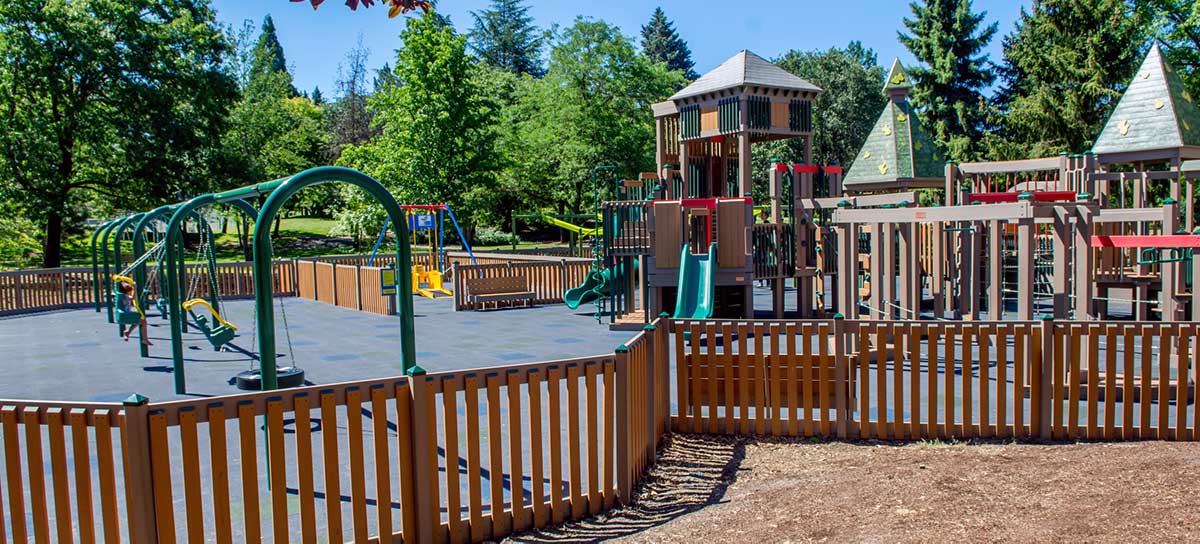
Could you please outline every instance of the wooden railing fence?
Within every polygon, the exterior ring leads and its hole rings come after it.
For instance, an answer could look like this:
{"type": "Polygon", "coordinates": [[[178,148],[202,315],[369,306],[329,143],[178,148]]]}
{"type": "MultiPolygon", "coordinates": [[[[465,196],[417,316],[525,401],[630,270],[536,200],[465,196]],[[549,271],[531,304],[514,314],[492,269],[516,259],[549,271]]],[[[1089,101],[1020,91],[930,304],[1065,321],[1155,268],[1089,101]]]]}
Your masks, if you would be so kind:
{"type": "Polygon", "coordinates": [[[672,321],[675,349],[676,397],[672,429],[694,432],[899,439],[955,439],[992,438],[1200,440],[1196,430],[1200,412],[1195,396],[1200,370],[1196,323],[1042,322],[892,322],[835,320],[831,321],[776,322],[672,321]]]}
{"type": "Polygon", "coordinates": [[[245,541],[478,542],[593,515],[630,500],[635,482],[653,461],[658,441],[667,428],[668,400],[661,385],[667,373],[666,328],[642,333],[610,355],[531,364],[393,378],[155,404],[137,398],[124,405],[0,400],[0,450],[4,471],[0,499],[0,541],[7,541],[6,526],[17,543],[33,537],[39,542],[106,542],[245,541]]]}
{"type": "Polygon", "coordinates": [[[297,296],[346,308],[384,315],[393,315],[397,312],[393,296],[382,294],[383,288],[381,274],[382,267],[371,267],[355,264],[338,264],[305,260],[296,260],[295,265],[297,280],[297,296]]]}
{"type": "Polygon", "coordinates": [[[567,290],[580,285],[592,267],[591,261],[584,259],[548,259],[544,261],[532,262],[507,262],[500,264],[456,265],[453,272],[455,306],[456,310],[469,310],[473,307],[468,301],[467,278],[523,277],[527,280],[530,290],[535,292],[534,304],[552,304],[561,303],[563,295],[567,290]]]}
{"type": "MultiPolygon", "coordinates": [[[[95,304],[91,267],[77,268],[35,269],[0,272],[0,316],[83,307],[95,304]]],[[[218,263],[216,270],[218,287],[221,297],[231,299],[253,297],[252,262],[233,263],[218,263]]],[[[274,263],[275,285],[275,294],[279,296],[290,296],[295,294],[294,281],[295,270],[291,260],[279,260],[274,263]]],[[[207,270],[205,265],[187,265],[182,282],[186,285],[191,282],[191,274],[198,273],[206,278],[207,270]]],[[[209,293],[208,281],[198,281],[196,285],[195,297],[207,297],[209,293]]]]}

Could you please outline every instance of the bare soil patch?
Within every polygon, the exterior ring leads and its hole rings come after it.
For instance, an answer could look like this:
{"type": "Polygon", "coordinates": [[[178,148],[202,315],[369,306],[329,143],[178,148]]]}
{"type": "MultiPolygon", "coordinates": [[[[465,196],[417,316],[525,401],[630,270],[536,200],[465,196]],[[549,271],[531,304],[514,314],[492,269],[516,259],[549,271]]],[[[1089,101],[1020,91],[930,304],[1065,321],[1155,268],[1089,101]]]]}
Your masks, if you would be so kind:
{"type": "Polygon", "coordinates": [[[859,443],[740,439],[675,435],[639,492],[639,503],[601,517],[513,538],[525,542],[553,541],[706,542],[873,542],[990,541],[1019,542],[1078,541],[1092,542],[1167,541],[1200,541],[1200,443],[1135,442],[1131,443],[1024,444],[1006,443],[859,443]]]}

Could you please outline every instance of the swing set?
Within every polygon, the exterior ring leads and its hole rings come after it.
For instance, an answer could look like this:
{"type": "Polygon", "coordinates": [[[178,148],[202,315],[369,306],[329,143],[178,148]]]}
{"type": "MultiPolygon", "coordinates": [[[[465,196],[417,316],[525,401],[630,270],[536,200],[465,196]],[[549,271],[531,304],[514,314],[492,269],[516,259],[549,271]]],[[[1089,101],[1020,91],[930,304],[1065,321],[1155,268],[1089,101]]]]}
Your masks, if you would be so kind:
{"type": "MultiPolygon", "coordinates": [[[[445,287],[445,276],[450,264],[446,254],[444,242],[445,220],[449,218],[473,264],[477,264],[472,250],[457,221],[449,205],[444,203],[431,205],[413,204],[400,206],[405,216],[405,222],[412,237],[410,246],[414,249],[420,244],[428,246],[427,264],[413,264],[411,271],[411,278],[414,294],[436,300],[438,294],[453,296],[452,292],[445,287]],[[424,240],[420,241],[421,236],[417,233],[424,233],[424,240]]],[[[366,265],[371,266],[391,224],[391,216],[385,219],[384,225],[377,239],[366,265]]]]}

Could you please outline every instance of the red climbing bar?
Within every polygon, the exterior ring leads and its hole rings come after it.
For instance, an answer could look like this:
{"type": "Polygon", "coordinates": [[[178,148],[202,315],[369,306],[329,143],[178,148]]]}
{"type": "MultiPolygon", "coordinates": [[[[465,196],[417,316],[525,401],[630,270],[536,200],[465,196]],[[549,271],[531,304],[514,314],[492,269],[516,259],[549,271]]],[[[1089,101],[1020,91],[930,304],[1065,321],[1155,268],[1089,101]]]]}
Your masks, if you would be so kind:
{"type": "Polygon", "coordinates": [[[1174,235],[1093,235],[1091,239],[1091,247],[1136,248],[1200,248],[1200,235],[1182,234],[1174,235]]]}

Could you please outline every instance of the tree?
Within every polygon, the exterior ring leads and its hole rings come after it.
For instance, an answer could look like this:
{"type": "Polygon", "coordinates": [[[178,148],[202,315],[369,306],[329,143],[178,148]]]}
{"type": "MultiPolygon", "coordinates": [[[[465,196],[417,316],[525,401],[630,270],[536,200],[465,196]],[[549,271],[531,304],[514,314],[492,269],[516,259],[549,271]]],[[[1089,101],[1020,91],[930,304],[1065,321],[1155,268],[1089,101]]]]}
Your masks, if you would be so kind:
{"type": "Polygon", "coordinates": [[[20,204],[43,231],[42,264],[47,267],[60,266],[65,221],[89,209],[145,209],[182,192],[205,188],[213,177],[208,167],[216,161],[211,152],[224,127],[223,119],[236,91],[232,80],[222,69],[228,46],[207,3],[184,0],[78,0],[70,2],[47,2],[43,0],[8,0],[0,3],[0,114],[5,128],[0,131],[0,199],[20,204]]]}
{"type": "MultiPolygon", "coordinates": [[[[291,76],[281,58],[283,53],[276,40],[267,35],[275,30],[268,18],[251,56],[249,73],[242,98],[229,114],[230,126],[222,141],[224,156],[224,179],[231,185],[246,185],[287,176],[321,164],[328,146],[323,110],[309,99],[294,94],[291,76]]],[[[324,186],[305,191],[301,197],[288,203],[287,210],[325,210],[337,196],[336,190],[324,186]]],[[[280,223],[275,224],[277,236],[280,223]]]]}
{"type": "Polygon", "coordinates": [[[368,93],[367,84],[369,50],[364,46],[360,35],[356,46],[348,52],[343,62],[339,64],[336,86],[338,96],[335,102],[329,107],[331,156],[335,159],[339,157],[345,145],[359,145],[364,143],[377,133],[371,126],[372,116],[367,106],[368,93]]]}
{"type": "Polygon", "coordinates": [[[641,28],[642,39],[641,44],[643,54],[654,61],[665,63],[669,69],[681,71],[687,81],[695,80],[698,76],[694,70],[694,63],[691,58],[691,52],[686,41],[679,36],[671,21],[667,19],[661,7],[656,7],[650,21],[641,28]]]}
{"type": "Polygon", "coordinates": [[[1134,4],[1140,16],[1149,21],[1154,37],[1163,44],[1163,49],[1171,65],[1180,70],[1182,78],[1192,95],[1200,96],[1200,3],[1193,0],[1144,0],[1134,4]]]}
{"type": "Polygon", "coordinates": [[[314,105],[321,106],[325,105],[326,101],[322,93],[319,88],[319,86],[315,86],[309,98],[314,105]]]}
{"type": "MultiPolygon", "coordinates": [[[[466,52],[466,40],[450,27],[441,25],[435,13],[427,13],[420,17],[409,19],[401,36],[404,46],[397,50],[393,74],[402,84],[389,85],[370,98],[369,103],[381,133],[365,144],[346,146],[340,159],[341,163],[358,169],[378,179],[392,190],[400,200],[409,202],[450,203],[461,221],[472,224],[474,215],[487,206],[495,180],[496,157],[493,147],[494,106],[484,99],[477,81],[477,69],[466,52]]],[[[354,217],[366,206],[379,210],[359,196],[351,196],[351,208],[342,219],[354,217]]],[[[344,225],[353,233],[354,225],[344,225]]]]}
{"type": "Polygon", "coordinates": [[[614,27],[604,22],[578,17],[574,24],[559,36],[551,52],[549,68],[544,78],[518,88],[517,110],[507,113],[514,129],[511,133],[503,132],[501,145],[511,157],[519,157],[511,178],[525,180],[539,189],[540,201],[532,204],[553,206],[558,211],[580,212],[592,202],[590,175],[592,168],[603,163],[620,165],[618,175],[631,177],[642,171],[653,170],[654,131],[651,104],[666,98],[683,82],[682,75],[637,53],[633,43],[614,27]]]}
{"type": "MultiPolygon", "coordinates": [[[[851,41],[845,49],[833,48],[823,51],[789,51],[774,61],[778,66],[822,88],[824,92],[814,101],[813,110],[821,113],[814,116],[812,158],[814,164],[823,165],[839,164],[848,166],[869,134],[884,105],[881,89],[883,85],[884,73],[873,50],[863,47],[859,41],[851,41]]],[[[786,160],[798,160],[802,157],[799,139],[784,142],[789,147],[771,149],[766,153],[755,152],[754,156],[766,159],[776,157],[786,160]]]]}
{"type": "Polygon", "coordinates": [[[1035,0],[1031,10],[1022,9],[1015,31],[1003,39],[1004,63],[1000,71],[1003,81],[999,103],[1004,113],[1001,137],[1027,155],[1045,155],[1063,152],[1081,152],[1088,149],[1099,133],[1142,57],[1145,32],[1142,17],[1121,0],[1035,0]]]}
{"type": "Polygon", "coordinates": [[[273,20],[269,14],[264,17],[258,41],[253,51],[248,77],[250,85],[246,91],[252,95],[270,91],[254,87],[256,83],[263,84],[269,80],[269,74],[285,74],[290,96],[298,96],[298,92],[292,85],[292,79],[288,71],[287,65],[283,50],[278,38],[273,20]]]}
{"type": "Polygon", "coordinates": [[[990,43],[998,28],[997,22],[983,27],[987,12],[973,12],[971,0],[922,0],[909,3],[914,18],[902,21],[910,33],[898,32],[900,41],[924,66],[909,67],[908,73],[915,86],[911,98],[924,126],[929,128],[934,139],[954,160],[974,159],[973,152],[978,151],[987,115],[983,92],[995,81],[995,75],[983,50],[990,43]]]}
{"type": "Polygon", "coordinates": [[[517,74],[528,74],[539,78],[543,73],[541,55],[543,40],[537,27],[532,23],[533,19],[528,14],[528,7],[520,0],[491,0],[490,9],[472,13],[475,23],[468,42],[472,49],[484,63],[490,66],[517,74]]]}
{"type": "MultiPolygon", "coordinates": [[[[389,7],[388,16],[391,18],[419,9],[426,13],[430,12],[435,2],[428,0],[379,0],[389,7]]],[[[365,9],[373,6],[376,0],[346,0],[346,4],[352,11],[356,11],[360,3],[365,9]]],[[[326,0],[309,0],[309,1],[315,11],[326,0]]],[[[304,0],[294,0],[292,1],[299,2],[304,0]]]]}

